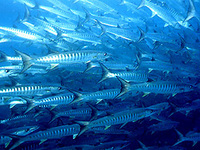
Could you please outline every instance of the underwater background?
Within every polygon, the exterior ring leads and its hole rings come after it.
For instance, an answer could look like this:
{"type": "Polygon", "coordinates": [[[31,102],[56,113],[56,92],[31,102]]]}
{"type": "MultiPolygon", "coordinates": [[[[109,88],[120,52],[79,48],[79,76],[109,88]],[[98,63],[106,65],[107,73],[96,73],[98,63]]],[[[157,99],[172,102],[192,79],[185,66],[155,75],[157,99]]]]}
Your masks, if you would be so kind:
{"type": "Polygon", "coordinates": [[[200,149],[200,95],[199,91],[200,85],[200,46],[199,42],[200,38],[200,0],[195,0],[74,0],[0,0],[0,7],[0,142],[0,149],[33,150],[33,149],[50,150],[93,150],[132,150],[139,149],[196,150],[200,149]]]}

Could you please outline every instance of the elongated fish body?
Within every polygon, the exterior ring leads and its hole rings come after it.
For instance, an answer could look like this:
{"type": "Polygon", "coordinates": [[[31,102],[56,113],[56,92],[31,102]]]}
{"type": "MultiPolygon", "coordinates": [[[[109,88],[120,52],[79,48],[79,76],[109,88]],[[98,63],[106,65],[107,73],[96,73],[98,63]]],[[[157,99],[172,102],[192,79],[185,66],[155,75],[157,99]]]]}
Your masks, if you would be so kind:
{"type": "Polygon", "coordinates": [[[148,7],[152,12],[152,16],[156,15],[158,16],[163,20],[169,25],[175,26],[177,24],[177,20],[175,19],[170,11],[169,9],[168,11],[169,7],[164,3],[162,3],[157,1],[157,3],[152,2],[152,0],[142,0],[140,6],[137,8],[140,8],[144,6],[148,7]]]}
{"type": "Polygon", "coordinates": [[[193,142],[193,146],[197,144],[196,143],[200,141],[200,133],[192,131],[188,132],[185,136],[181,135],[183,134],[181,133],[180,132],[176,130],[176,131],[179,136],[179,140],[172,146],[178,145],[178,144],[183,142],[186,141],[192,141],[193,142]]]}
{"type": "Polygon", "coordinates": [[[138,69],[142,70],[143,69],[148,69],[150,71],[154,70],[165,71],[170,72],[174,71],[174,68],[172,64],[166,62],[160,61],[141,61],[140,65],[139,65],[138,69]]]}
{"type": "Polygon", "coordinates": [[[78,2],[79,1],[87,7],[89,7],[90,9],[91,5],[95,8],[99,9],[105,12],[106,13],[110,13],[116,15],[117,11],[115,10],[111,7],[99,0],[77,0],[74,2],[78,2]]]}
{"type": "Polygon", "coordinates": [[[136,109],[125,111],[120,112],[110,116],[103,117],[99,119],[93,121],[89,123],[88,127],[90,128],[94,127],[103,126],[108,126],[120,124],[127,123],[132,121],[134,122],[143,118],[148,117],[153,114],[153,111],[149,109],[139,108],[136,109]]]}
{"type": "Polygon", "coordinates": [[[15,1],[20,3],[24,5],[24,4],[28,6],[29,7],[33,8],[37,5],[36,4],[34,0],[15,0],[15,1]]]}
{"type": "Polygon", "coordinates": [[[19,37],[29,40],[38,41],[43,39],[43,37],[41,37],[41,36],[34,33],[18,29],[5,27],[0,26],[0,30],[7,32],[19,37]]]}
{"type": "Polygon", "coordinates": [[[91,131],[95,133],[111,134],[130,134],[130,132],[126,130],[116,128],[113,126],[109,128],[106,130],[105,131],[105,127],[101,126],[103,127],[100,126],[99,127],[95,127],[88,130],[91,131]]]}
{"type": "MultiPolygon", "coordinates": [[[[106,60],[103,64],[109,69],[114,70],[135,70],[136,68],[136,66],[132,65],[134,64],[122,63],[110,62],[106,62],[106,60]]],[[[87,68],[86,72],[87,71],[93,68],[98,67],[98,68],[101,67],[99,63],[97,62],[91,62],[87,64],[87,68]]]]}
{"type": "Polygon", "coordinates": [[[101,42],[101,39],[93,34],[89,33],[74,32],[69,32],[71,33],[66,32],[68,33],[62,33],[62,37],[72,38],[72,39],[81,41],[86,42],[87,42],[91,43],[95,45],[99,44],[103,44],[101,42]]]}
{"type": "MultiPolygon", "coordinates": [[[[14,65],[10,66],[4,66],[0,67],[0,71],[4,71],[9,77],[18,76],[20,76],[21,71],[23,68],[23,66],[21,65],[14,65]]],[[[44,68],[38,67],[31,67],[31,68],[25,71],[25,73],[34,75],[37,74],[45,74],[49,71],[44,68]]]]}
{"type": "Polygon", "coordinates": [[[63,63],[84,63],[92,61],[103,60],[107,58],[108,58],[107,54],[106,52],[90,51],[73,51],[75,52],[71,52],[56,54],[51,54],[46,56],[35,58],[37,59],[33,59],[33,62],[38,63],[45,63],[49,64],[52,63],[56,64],[63,63]]]}
{"type": "Polygon", "coordinates": [[[148,83],[134,84],[131,84],[130,89],[131,90],[135,91],[155,93],[162,94],[172,94],[179,93],[188,92],[192,90],[190,85],[185,84],[181,83],[173,82],[152,82],[148,83]]]}
{"type": "Polygon", "coordinates": [[[102,68],[102,77],[100,81],[99,82],[99,83],[109,78],[114,78],[119,77],[127,81],[138,82],[146,82],[148,80],[147,75],[147,73],[140,71],[120,71],[120,72],[118,71],[112,72],[107,69],[106,66],[104,66],[101,62],[100,64],[102,68]]]}
{"type": "Polygon", "coordinates": [[[133,41],[135,42],[139,40],[140,36],[140,34],[136,32],[129,29],[116,28],[108,27],[104,29],[107,31],[105,32],[115,35],[117,38],[120,37],[123,39],[130,40],[128,41],[133,41]]]}
{"type": "Polygon", "coordinates": [[[134,91],[148,93],[165,94],[171,94],[173,95],[179,93],[188,92],[193,90],[194,88],[190,85],[178,82],[160,81],[162,82],[153,82],[139,83],[137,84],[133,83],[129,83],[122,79],[118,77],[118,79],[121,83],[121,92],[117,97],[121,96],[130,91],[134,91]]]}
{"type": "Polygon", "coordinates": [[[59,105],[66,104],[67,104],[71,103],[74,99],[74,95],[70,93],[71,94],[66,94],[53,96],[41,99],[35,100],[26,99],[28,103],[28,107],[26,111],[24,112],[26,113],[28,112],[35,107],[38,106],[42,107],[43,106],[47,107],[51,106],[55,107],[59,105]]]}
{"type": "Polygon", "coordinates": [[[74,100],[74,95],[71,93],[63,95],[58,95],[49,97],[42,99],[37,100],[33,103],[36,105],[48,105],[53,106],[63,104],[68,104],[74,100]]]}
{"type": "Polygon", "coordinates": [[[59,9],[57,9],[52,7],[44,6],[40,5],[39,8],[46,11],[62,17],[67,18],[71,20],[78,21],[78,16],[69,11],[65,10],[66,11],[59,9]]]}
{"type": "Polygon", "coordinates": [[[56,86],[45,86],[35,85],[31,85],[29,86],[18,86],[5,88],[1,88],[0,91],[0,95],[1,97],[6,96],[26,96],[24,97],[29,96],[39,96],[48,95],[54,93],[58,93],[62,91],[61,88],[62,87],[56,86]]]}
{"type": "Polygon", "coordinates": [[[62,9],[64,11],[71,9],[66,5],[60,1],[58,0],[46,0],[51,3],[58,8],[62,9]]]}
{"type": "Polygon", "coordinates": [[[24,66],[22,72],[26,71],[28,69],[33,65],[43,66],[47,65],[51,65],[52,69],[60,64],[66,64],[83,63],[87,63],[91,61],[101,61],[106,59],[110,57],[110,55],[109,54],[105,52],[91,51],[87,50],[89,51],[76,51],[63,53],[59,53],[51,54],[46,56],[40,57],[34,59],[27,55],[21,52],[17,51],[16,52],[20,55],[22,56],[23,64],[24,66]],[[53,66],[55,67],[52,67],[53,66]]]}
{"type": "Polygon", "coordinates": [[[74,97],[76,97],[72,103],[79,102],[79,101],[83,102],[92,101],[97,101],[97,103],[98,103],[103,100],[106,99],[113,99],[120,93],[120,89],[107,89],[109,90],[105,90],[94,92],[82,94],[79,93],[75,93],[76,96],[74,97]]]}
{"type": "MultiPolygon", "coordinates": [[[[113,72],[109,74],[108,75],[106,78],[112,78],[117,76],[127,81],[136,82],[146,82],[148,80],[147,75],[148,74],[136,71],[132,71],[130,72],[124,71],[124,72],[122,71],[120,72],[113,72]]],[[[103,80],[99,81],[100,82],[103,80]]]]}
{"type": "Polygon", "coordinates": [[[152,131],[150,132],[162,131],[169,130],[173,128],[176,128],[178,126],[179,122],[173,121],[163,121],[165,122],[161,122],[157,124],[154,124],[148,127],[148,130],[152,131]]]}
{"type": "Polygon", "coordinates": [[[58,117],[82,117],[82,118],[86,116],[91,116],[92,112],[92,109],[90,108],[80,108],[76,109],[72,109],[67,111],[61,112],[55,115],[58,117]]]}
{"type": "Polygon", "coordinates": [[[51,128],[43,131],[38,131],[40,132],[33,133],[24,137],[20,138],[19,139],[10,149],[14,149],[15,148],[21,144],[27,141],[37,141],[41,140],[41,142],[44,142],[45,140],[52,139],[56,139],[66,136],[71,136],[71,135],[75,136],[79,133],[80,129],[80,125],[76,124],[72,124],[74,125],[65,125],[51,128]]]}
{"type": "Polygon", "coordinates": [[[0,120],[0,123],[3,124],[12,124],[14,122],[19,122],[23,120],[27,120],[34,119],[34,114],[29,114],[25,115],[21,115],[6,119],[2,120],[0,120]]]}

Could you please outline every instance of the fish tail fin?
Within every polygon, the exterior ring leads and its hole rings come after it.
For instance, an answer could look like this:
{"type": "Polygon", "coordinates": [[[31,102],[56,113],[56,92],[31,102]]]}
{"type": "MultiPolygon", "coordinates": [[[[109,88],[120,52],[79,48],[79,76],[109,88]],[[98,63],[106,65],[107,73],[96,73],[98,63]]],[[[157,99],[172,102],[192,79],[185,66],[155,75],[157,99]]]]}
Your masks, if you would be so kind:
{"type": "Polygon", "coordinates": [[[35,0],[34,0],[35,4],[35,6],[31,9],[39,9],[40,7],[39,3],[35,0]]]}
{"type": "Polygon", "coordinates": [[[140,67],[141,63],[141,62],[140,58],[141,54],[139,51],[136,55],[136,61],[137,63],[136,70],[140,67]]]}
{"type": "Polygon", "coordinates": [[[137,8],[138,9],[139,9],[144,6],[146,5],[146,0],[142,0],[140,4],[137,8]]]}
{"type": "Polygon", "coordinates": [[[92,113],[90,121],[91,121],[97,118],[98,112],[99,110],[95,107],[89,103],[86,104],[92,109],[92,113]]]}
{"type": "Polygon", "coordinates": [[[78,134],[79,137],[81,135],[90,128],[87,126],[91,123],[87,121],[76,121],[76,123],[77,123],[83,126],[83,127],[78,134]]]}
{"type": "Polygon", "coordinates": [[[194,2],[191,0],[189,0],[189,9],[187,15],[187,16],[184,21],[185,22],[189,21],[191,18],[196,17],[200,22],[200,19],[197,15],[196,10],[194,6],[194,2]]]}
{"type": "Polygon", "coordinates": [[[84,95],[76,91],[68,90],[72,93],[73,93],[75,98],[74,99],[70,104],[73,104],[81,101],[83,99],[82,96],[84,95]]]}
{"type": "Polygon", "coordinates": [[[13,144],[12,145],[8,144],[6,148],[10,150],[17,148],[17,147],[23,143],[25,142],[22,140],[22,136],[19,136],[11,134],[9,135],[8,136],[12,138],[12,142],[13,144]]]}
{"type": "Polygon", "coordinates": [[[179,137],[178,141],[172,146],[175,146],[184,141],[184,137],[182,133],[181,133],[177,130],[175,128],[175,130],[177,133],[179,137]]]}
{"type": "Polygon", "coordinates": [[[85,18],[82,23],[82,26],[91,19],[91,15],[88,10],[84,7],[81,8],[84,10],[84,11],[86,15],[85,14],[85,18]]]}
{"type": "Polygon", "coordinates": [[[0,61],[1,62],[3,62],[7,60],[7,55],[4,53],[0,51],[0,56],[1,54],[0,61]]]}
{"type": "Polygon", "coordinates": [[[32,110],[35,106],[36,108],[36,105],[34,103],[35,100],[26,98],[24,98],[27,103],[27,108],[25,112],[23,113],[25,114],[32,110]]]}
{"type": "Polygon", "coordinates": [[[120,93],[114,98],[117,98],[127,93],[128,92],[129,92],[128,86],[129,88],[130,84],[121,78],[117,76],[117,79],[120,81],[121,85],[121,89],[120,93]]]}
{"type": "Polygon", "coordinates": [[[49,120],[49,125],[51,123],[58,118],[60,117],[58,116],[56,111],[53,111],[49,110],[51,115],[52,116],[50,122],[49,120]]]}
{"type": "Polygon", "coordinates": [[[21,55],[23,63],[23,68],[21,72],[22,73],[26,71],[28,69],[33,65],[30,61],[32,60],[32,58],[26,54],[23,53],[17,50],[15,50],[16,53],[20,55],[21,55]]]}
{"type": "Polygon", "coordinates": [[[90,70],[96,66],[92,64],[94,63],[90,62],[88,64],[87,62],[87,67],[83,73],[84,73],[90,70]]]}
{"type": "Polygon", "coordinates": [[[96,23],[100,26],[102,32],[101,33],[99,36],[100,37],[107,32],[106,31],[106,30],[104,26],[96,19],[95,18],[96,23]]]}
{"type": "Polygon", "coordinates": [[[145,37],[145,33],[139,26],[138,28],[140,32],[140,36],[138,41],[136,42],[141,42],[145,37]]]}
{"type": "Polygon", "coordinates": [[[147,148],[141,141],[137,140],[140,145],[142,148],[143,149],[147,149],[147,148]]]}
{"type": "Polygon", "coordinates": [[[25,22],[28,21],[31,15],[30,16],[30,11],[27,5],[25,4],[24,4],[25,6],[25,10],[24,17],[21,21],[21,22],[25,22]]]}
{"type": "Polygon", "coordinates": [[[99,63],[102,69],[102,77],[98,83],[100,83],[110,77],[107,76],[111,73],[106,66],[101,63],[99,63]]]}

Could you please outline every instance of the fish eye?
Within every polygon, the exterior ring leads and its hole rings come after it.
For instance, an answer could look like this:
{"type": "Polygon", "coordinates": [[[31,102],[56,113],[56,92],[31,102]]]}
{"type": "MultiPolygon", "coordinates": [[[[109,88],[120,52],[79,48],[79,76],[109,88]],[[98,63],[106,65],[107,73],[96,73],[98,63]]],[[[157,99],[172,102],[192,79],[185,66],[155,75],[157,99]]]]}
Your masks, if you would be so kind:
{"type": "Polygon", "coordinates": [[[107,53],[104,53],[104,56],[107,56],[107,53]]]}
{"type": "Polygon", "coordinates": [[[7,73],[11,70],[5,70],[6,74],[7,73]]]}
{"type": "Polygon", "coordinates": [[[192,89],[193,87],[194,86],[190,85],[189,88],[192,89]]]}
{"type": "Polygon", "coordinates": [[[59,87],[58,86],[58,90],[61,90],[63,88],[59,87]]]}

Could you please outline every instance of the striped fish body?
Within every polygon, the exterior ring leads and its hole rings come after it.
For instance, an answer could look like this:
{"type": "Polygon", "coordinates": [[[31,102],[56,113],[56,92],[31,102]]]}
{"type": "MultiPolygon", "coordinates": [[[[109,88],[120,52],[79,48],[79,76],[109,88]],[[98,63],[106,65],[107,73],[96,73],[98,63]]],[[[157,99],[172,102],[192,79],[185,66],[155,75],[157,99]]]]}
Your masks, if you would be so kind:
{"type": "Polygon", "coordinates": [[[0,26],[0,30],[2,30],[6,32],[22,38],[35,41],[43,39],[42,37],[34,33],[25,31],[23,30],[12,28],[4,27],[0,26]]]}
{"type": "Polygon", "coordinates": [[[74,99],[74,95],[70,93],[70,94],[61,95],[53,96],[37,100],[34,102],[34,105],[40,106],[41,105],[45,105],[54,106],[62,104],[67,104],[71,103],[74,99]]]}
{"type": "Polygon", "coordinates": [[[130,72],[123,72],[113,73],[115,77],[117,76],[122,78],[123,79],[127,81],[138,82],[146,82],[148,80],[147,75],[148,74],[136,71],[132,71],[130,72]]]}
{"type": "Polygon", "coordinates": [[[100,63],[102,70],[102,77],[100,81],[99,82],[99,83],[109,78],[114,78],[119,77],[127,81],[138,82],[146,82],[148,80],[147,75],[145,72],[141,71],[120,71],[120,72],[118,71],[112,72],[109,70],[108,69],[106,66],[101,63],[100,63]]]}
{"type": "Polygon", "coordinates": [[[97,103],[98,103],[103,100],[106,99],[113,99],[120,93],[120,89],[107,89],[109,90],[105,90],[94,92],[82,94],[77,92],[74,92],[75,97],[76,97],[72,103],[75,103],[81,101],[82,104],[82,102],[93,101],[97,101],[97,103]]]}
{"type": "Polygon", "coordinates": [[[67,111],[61,112],[55,115],[60,117],[62,117],[60,116],[65,117],[80,117],[91,116],[92,112],[91,108],[80,108],[76,109],[72,109],[67,111]]]}
{"type": "Polygon", "coordinates": [[[156,3],[152,2],[154,1],[148,0],[142,0],[140,6],[137,8],[140,8],[144,6],[148,7],[152,12],[152,16],[157,15],[159,17],[169,25],[175,26],[177,22],[177,21],[174,17],[173,13],[172,12],[166,4],[167,3],[163,3],[156,1],[156,3]]]}
{"type": "Polygon", "coordinates": [[[42,131],[41,131],[34,133],[28,135],[24,137],[19,139],[20,140],[16,142],[10,149],[14,149],[15,148],[21,144],[27,141],[36,141],[41,140],[41,142],[43,142],[48,139],[57,139],[65,136],[76,135],[80,132],[80,125],[76,124],[72,124],[74,125],[65,125],[52,128],[42,131]]]}
{"type": "Polygon", "coordinates": [[[45,139],[55,139],[60,138],[66,136],[75,135],[73,134],[78,134],[78,133],[80,130],[80,126],[77,124],[73,124],[75,125],[68,125],[60,126],[52,128],[42,131],[40,131],[36,133],[31,134],[25,137],[24,141],[31,141],[45,139]]]}
{"type": "Polygon", "coordinates": [[[120,93],[120,89],[107,89],[109,90],[104,90],[90,93],[86,94],[83,95],[83,99],[86,101],[97,100],[109,99],[113,99],[120,93]]]}
{"type": "Polygon", "coordinates": [[[133,84],[130,85],[129,90],[133,91],[146,92],[162,94],[172,94],[179,93],[188,92],[192,90],[190,85],[182,84],[184,83],[168,82],[151,82],[149,83],[133,84]]]}
{"type": "Polygon", "coordinates": [[[97,36],[93,35],[95,34],[88,33],[84,33],[73,32],[69,33],[63,33],[62,36],[63,37],[71,38],[72,39],[81,41],[86,42],[87,42],[91,43],[95,45],[99,44],[103,44],[101,43],[101,39],[97,36]]]}
{"type": "Polygon", "coordinates": [[[57,86],[44,86],[36,85],[32,85],[30,86],[18,86],[6,88],[1,88],[0,90],[0,94],[1,98],[3,96],[41,96],[50,94],[54,93],[58,93],[61,92],[61,88],[57,86]]]}
{"type": "Polygon", "coordinates": [[[147,69],[151,71],[152,70],[167,71],[169,71],[170,72],[175,70],[172,64],[161,61],[142,61],[141,64],[140,64],[138,69],[143,70],[143,69],[147,69]]]}
{"type": "Polygon", "coordinates": [[[91,51],[78,51],[76,52],[72,52],[56,54],[52,54],[42,57],[37,58],[33,60],[33,62],[38,63],[56,63],[54,64],[61,63],[83,63],[93,61],[99,60],[103,60],[107,58],[108,58],[107,53],[103,52],[91,51]]]}
{"type": "Polygon", "coordinates": [[[153,114],[153,111],[149,109],[139,108],[131,110],[130,110],[117,113],[112,116],[107,116],[93,121],[89,123],[88,127],[90,128],[94,127],[103,126],[109,126],[113,125],[122,124],[130,122],[134,121],[132,122],[134,122],[141,119],[149,116],[153,114]]]}
{"type": "Polygon", "coordinates": [[[3,124],[10,124],[14,122],[18,122],[24,120],[29,120],[34,118],[34,114],[30,114],[26,115],[21,115],[10,118],[4,120],[0,120],[0,123],[3,124]]]}

